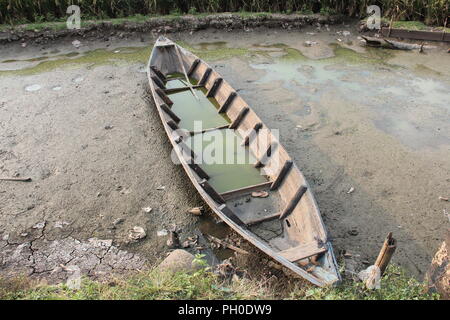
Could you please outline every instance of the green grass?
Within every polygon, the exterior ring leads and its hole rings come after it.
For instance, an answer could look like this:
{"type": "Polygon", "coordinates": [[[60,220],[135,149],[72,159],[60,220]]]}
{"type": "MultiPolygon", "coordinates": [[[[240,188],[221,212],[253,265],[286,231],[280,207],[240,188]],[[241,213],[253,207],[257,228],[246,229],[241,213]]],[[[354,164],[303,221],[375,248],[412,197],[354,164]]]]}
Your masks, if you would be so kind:
{"type": "Polygon", "coordinates": [[[325,288],[318,288],[301,282],[290,291],[281,293],[262,282],[240,279],[223,281],[217,276],[206,269],[203,269],[193,273],[164,273],[154,270],[112,279],[102,282],[87,279],[83,279],[80,289],[74,290],[63,284],[57,285],[49,285],[33,282],[24,278],[18,278],[10,280],[0,279],[0,299],[5,300],[121,300],[128,300],[205,299],[228,299],[232,300],[247,299],[343,300],[423,300],[438,299],[439,295],[426,293],[423,284],[409,277],[398,267],[390,266],[381,282],[381,290],[366,290],[362,283],[347,281],[337,287],[325,288]]]}
{"type": "MultiPolygon", "coordinates": [[[[394,21],[393,24],[393,28],[405,29],[412,30],[430,30],[431,28],[420,21],[394,21]]],[[[433,29],[443,30],[443,27],[437,27],[433,29]]],[[[445,28],[445,32],[450,32],[450,28],[445,28]]]]}

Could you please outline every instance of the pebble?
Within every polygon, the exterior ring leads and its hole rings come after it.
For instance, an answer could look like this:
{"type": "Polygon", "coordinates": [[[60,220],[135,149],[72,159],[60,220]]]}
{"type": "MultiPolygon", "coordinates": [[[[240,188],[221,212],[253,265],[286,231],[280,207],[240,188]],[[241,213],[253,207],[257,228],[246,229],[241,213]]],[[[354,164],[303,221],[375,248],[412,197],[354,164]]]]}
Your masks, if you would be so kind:
{"type": "Polygon", "coordinates": [[[37,91],[41,89],[42,87],[38,84],[34,84],[32,85],[26,86],[25,89],[26,91],[31,92],[37,91]]]}
{"type": "Polygon", "coordinates": [[[133,241],[137,241],[142,239],[146,237],[146,233],[144,228],[142,227],[136,226],[130,231],[129,235],[129,239],[133,241]]]}

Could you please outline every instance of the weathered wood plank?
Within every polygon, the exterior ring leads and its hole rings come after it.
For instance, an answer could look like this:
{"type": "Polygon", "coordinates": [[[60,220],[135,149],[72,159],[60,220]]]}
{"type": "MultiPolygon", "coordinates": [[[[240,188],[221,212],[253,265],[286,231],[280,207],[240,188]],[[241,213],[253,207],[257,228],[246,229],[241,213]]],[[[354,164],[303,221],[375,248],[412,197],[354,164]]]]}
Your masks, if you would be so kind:
{"type": "Polygon", "coordinates": [[[238,217],[234,213],[226,204],[222,204],[218,209],[229,218],[238,225],[242,228],[246,228],[247,227],[245,223],[238,217]]]}
{"type": "MultiPolygon", "coordinates": [[[[187,87],[183,87],[175,88],[166,89],[163,91],[167,94],[178,93],[178,92],[187,91],[191,89],[189,86],[185,86],[187,87]]],[[[192,87],[192,89],[195,89],[203,87],[204,86],[195,85],[190,87],[192,87]]]]}
{"type": "Polygon", "coordinates": [[[219,109],[218,112],[221,113],[226,113],[228,109],[234,100],[237,96],[237,93],[233,91],[233,92],[230,93],[227,99],[224,103],[219,109]]]}
{"type": "Polygon", "coordinates": [[[195,59],[190,68],[187,74],[188,74],[189,77],[191,77],[193,73],[194,73],[198,66],[200,62],[200,59],[195,59]]]}
{"type": "Polygon", "coordinates": [[[272,183],[273,182],[269,181],[266,182],[254,185],[248,186],[242,188],[229,191],[220,194],[227,201],[234,198],[247,194],[257,191],[268,189],[272,183]]]}
{"type": "Polygon", "coordinates": [[[191,161],[188,161],[188,164],[191,169],[202,179],[206,179],[207,181],[210,177],[209,176],[198,164],[194,163],[194,162],[193,158],[191,161]]]}
{"type": "Polygon", "coordinates": [[[170,121],[167,121],[167,125],[173,130],[175,131],[179,129],[178,125],[172,120],[168,120],[170,121]]]}
{"type": "Polygon", "coordinates": [[[223,78],[217,78],[214,82],[212,86],[209,90],[206,95],[208,98],[213,97],[214,97],[218,89],[223,81],[223,78]]]}
{"type": "Polygon", "coordinates": [[[218,193],[216,191],[207,181],[208,180],[204,179],[199,183],[207,194],[216,202],[220,204],[224,204],[225,202],[225,201],[222,196],[218,193]]]}
{"type": "Polygon", "coordinates": [[[155,75],[152,75],[151,78],[156,85],[161,89],[166,89],[165,85],[164,84],[161,80],[160,78],[155,75]]]}
{"type": "Polygon", "coordinates": [[[259,131],[263,126],[264,125],[260,122],[256,123],[250,133],[246,136],[242,145],[244,146],[248,146],[250,143],[250,139],[257,135],[259,131]]]}
{"type": "Polygon", "coordinates": [[[173,121],[177,123],[180,122],[181,119],[166,105],[168,104],[161,104],[161,106],[162,110],[168,114],[172,119],[173,121]]]}
{"type": "Polygon", "coordinates": [[[285,176],[286,177],[293,165],[293,162],[290,160],[286,160],[283,166],[283,167],[275,180],[270,188],[271,191],[278,189],[278,188],[284,180],[285,176]]]}
{"type": "Polygon", "coordinates": [[[240,124],[243,120],[245,116],[246,116],[250,109],[247,107],[243,107],[245,108],[242,108],[238,115],[235,119],[230,125],[230,129],[236,129],[240,124]]]}
{"type": "Polygon", "coordinates": [[[198,84],[201,86],[204,86],[206,83],[212,71],[212,69],[211,68],[207,68],[201,79],[198,84]]]}
{"type": "Polygon", "coordinates": [[[307,191],[307,187],[304,185],[302,185],[295,194],[291,200],[287,205],[280,216],[280,220],[285,218],[290,215],[297,205],[303,196],[306,191],[307,191]]]}
{"type": "Polygon", "coordinates": [[[450,33],[430,31],[412,30],[388,28],[384,27],[381,30],[381,34],[386,37],[395,37],[400,38],[420,40],[435,41],[446,41],[444,42],[450,41],[450,33]]]}
{"type": "Polygon", "coordinates": [[[166,77],[156,66],[152,66],[150,67],[153,72],[163,81],[165,82],[166,81],[166,77]]]}
{"type": "Polygon", "coordinates": [[[268,163],[269,159],[274,151],[275,151],[278,145],[276,142],[273,142],[268,148],[267,150],[261,158],[261,159],[256,162],[254,166],[256,167],[254,168],[260,168],[264,166],[268,163]]]}
{"type": "Polygon", "coordinates": [[[292,262],[299,261],[324,252],[328,250],[324,247],[319,247],[318,243],[317,241],[313,241],[308,243],[299,245],[295,247],[285,250],[278,252],[278,254],[279,254],[288,260],[292,262]]]}
{"type": "Polygon", "coordinates": [[[201,131],[191,131],[189,132],[191,136],[197,134],[199,134],[212,131],[216,130],[220,130],[229,128],[229,125],[222,125],[224,126],[220,126],[212,128],[205,129],[201,131]]]}
{"type": "Polygon", "coordinates": [[[166,104],[169,106],[172,106],[173,104],[173,102],[161,88],[155,88],[156,93],[159,95],[159,96],[164,102],[166,104]]]}
{"type": "Polygon", "coordinates": [[[245,221],[245,222],[247,226],[251,226],[257,224],[267,221],[273,220],[274,219],[279,218],[280,214],[280,212],[275,212],[277,213],[270,214],[263,217],[255,218],[251,220],[245,221]]]}

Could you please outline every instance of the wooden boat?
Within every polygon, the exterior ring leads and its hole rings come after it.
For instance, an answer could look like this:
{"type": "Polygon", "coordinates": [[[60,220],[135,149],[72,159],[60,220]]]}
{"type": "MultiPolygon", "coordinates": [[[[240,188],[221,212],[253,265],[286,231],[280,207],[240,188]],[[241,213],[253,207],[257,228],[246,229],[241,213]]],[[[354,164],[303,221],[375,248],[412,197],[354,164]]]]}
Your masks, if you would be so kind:
{"type": "Polygon", "coordinates": [[[191,181],[205,201],[218,216],[234,230],[259,249],[284,266],[305,279],[318,286],[325,286],[337,283],[340,279],[332,247],[327,235],[317,204],[303,175],[273,134],[233,88],[214,70],[206,62],[163,36],[156,41],[147,68],[147,73],[151,92],[158,112],[175,153],[191,181]],[[205,164],[197,161],[199,151],[189,147],[189,140],[197,136],[222,132],[232,134],[240,143],[237,150],[231,153],[247,152],[255,162],[236,165],[205,164]],[[264,128],[270,146],[263,148],[257,141],[264,128]],[[196,133],[192,125],[193,120],[202,120],[206,127],[196,133]],[[276,156],[278,164],[275,170],[267,170],[276,156]],[[256,191],[261,193],[252,195],[257,197],[248,196],[256,191]]]}

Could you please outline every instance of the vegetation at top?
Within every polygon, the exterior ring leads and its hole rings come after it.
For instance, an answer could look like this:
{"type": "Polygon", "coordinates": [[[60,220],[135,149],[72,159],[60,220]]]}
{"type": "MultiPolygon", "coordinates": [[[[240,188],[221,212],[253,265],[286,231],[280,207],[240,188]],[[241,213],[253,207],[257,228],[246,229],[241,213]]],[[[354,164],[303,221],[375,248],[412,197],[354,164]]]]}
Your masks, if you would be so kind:
{"type": "Polygon", "coordinates": [[[82,19],[100,19],[121,18],[139,15],[144,16],[194,14],[225,12],[282,13],[298,13],[309,14],[314,13],[329,14],[342,14],[347,16],[361,18],[366,16],[367,5],[380,5],[383,16],[397,20],[413,20],[422,21],[426,24],[443,26],[449,14],[449,0],[299,0],[0,0],[0,24],[19,24],[63,21],[67,18],[66,9],[71,5],[77,5],[81,7],[82,19]]]}

